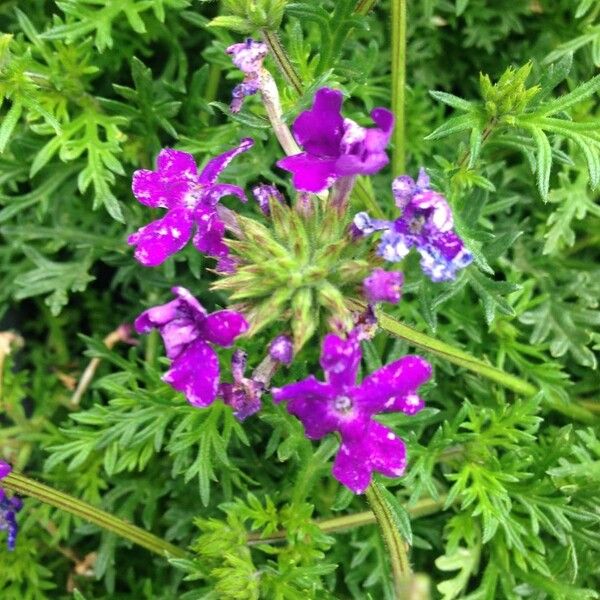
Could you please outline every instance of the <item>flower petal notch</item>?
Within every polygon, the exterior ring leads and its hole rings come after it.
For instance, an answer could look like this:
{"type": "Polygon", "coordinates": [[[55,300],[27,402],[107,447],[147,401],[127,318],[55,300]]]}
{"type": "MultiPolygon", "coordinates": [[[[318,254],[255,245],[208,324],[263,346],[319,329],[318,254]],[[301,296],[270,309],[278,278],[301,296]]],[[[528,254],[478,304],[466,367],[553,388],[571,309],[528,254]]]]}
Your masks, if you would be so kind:
{"type": "Polygon", "coordinates": [[[163,339],[167,356],[172,361],[169,371],[163,376],[163,380],[176,390],[184,394],[189,403],[197,407],[209,406],[217,397],[220,373],[218,357],[211,344],[226,347],[231,346],[236,338],[248,330],[248,323],[240,313],[229,310],[222,310],[209,314],[187,289],[175,286],[172,290],[176,298],[168,303],[148,309],[135,320],[135,327],[138,333],[143,334],[157,328],[163,339]]]}
{"type": "Polygon", "coordinates": [[[367,130],[350,119],[346,119],[340,114],[344,96],[340,91],[328,88],[321,88],[316,93],[312,108],[301,113],[294,122],[292,129],[295,139],[304,151],[299,154],[282,159],[276,164],[281,168],[290,171],[293,175],[292,181],[297,190],[318,193],[332,186],[337,179],[348,176],[374,174],[388,164],[389,160],[385,150],[392,132],[394,121],[392,113],[384,108],[376,108],[370,114],[376,126],[367,130]]]}
{"type": "Polygon", "coordinates": [[[286,401],[288,411],[299,419],[304,425],[306,436],[311,439],[318,439],[331,432],[339,432],[341,442],[332,471],[335,478],[355,493],[362,494],[370,484],[373,472],[377,471],[389,477],[397,477],[403,475],[406,464],[406,451],[404,442],[396,436],[394,432],[372,419],[379,413],[401,411],[412,415],[423,407],[423,403],[416,390],[431,377],[431,366],[420,356],[407,356],[383,367],[367,377],[359,385],[356,380],[361,354],[357,332],[353,331],[346,340],[330,333],[324,338],[321,356],[321,365],[325,373],[325,382],[319,381],[312,375],[301,381],[278,388],[272,388],[274,402],[286,401]]]}
{"type": "Polygon", "coordinates": [[[225,226],[218,213],[218,203],[222,196],[233,195],[245,202],[246,198],[243,190],[235,185],[217,183],[218,177],[235,157],[251,148],[255,142],[250,138],[245,138],[234,148],[210,160],[199,174],[193,155],[172,149],[163,149],[158,156],[156,171],[139,170],[134,173],[132,184],[133,193],[140,203],[150,207],[168,209],[165,216],[142,227],[128,237],[128,244],[135,247],[135,258],[143,265],[149,267],[158,266],[185,246],[196,229],[193,241],[198,250],[218,259],[228,257],[228,248],[223,242],[225,226]]]}
{"type": "Polygon", "coordinates": [[[455,279],[459,271],[470,264],[473,258],[461,239],[454,231],[454,222],[451,209],[446,199],[440,194],[430,188],[430,180],[425,170],[421,169],[417,181],[405,175],[396,178],[392,185],[392,189],[396,205],[402,212],[401,216],[393,221],[372,219],[368,214],[363,212],[355,215],[353,223],[355,229],[367,236],[377,231],[383,231],[377,251],[380,256],[389,262],[398,262],[405,258],[413,246],[421,256],[421,268],[433,282],[451,281],[455,279]]]}

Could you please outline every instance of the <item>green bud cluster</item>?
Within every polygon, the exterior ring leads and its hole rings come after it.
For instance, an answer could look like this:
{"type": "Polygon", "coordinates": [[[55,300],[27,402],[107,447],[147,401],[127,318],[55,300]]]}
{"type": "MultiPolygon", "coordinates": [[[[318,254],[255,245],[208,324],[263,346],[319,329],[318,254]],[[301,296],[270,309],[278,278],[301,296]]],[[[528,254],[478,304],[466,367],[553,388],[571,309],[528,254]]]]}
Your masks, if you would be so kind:
{"type": "Polygon", "coordinates": [[[486,111],[489,117],[496,120],[521,114],[526,108],[530,102],[540,91],[540,86],[527,87],[525,83],[531,71],[532,64],[528,63],[519,69],[509,67],[494,85],[488,75],[480,74],[480,88],[486,111]]]}
{"type": "Polygon", "coordinates": [[[225,10],[225,14],[213,19],[210,24],[212,26],[226,28],[244,34],[250,34],[259,29],[267,29],[275,32],[279,27],[282,21],[287,0],[223,0],[223,5],[225,10]]]}
{"type": "Polygon", "coordinates": [[[283,329],[291,330],[296,351],[300,350],[322,324],[335,329],[349,329],[352,325],[352,315],[343,298],[356,295],[363,280],[379,260],[369,252],[369,246],[359,241],[353,241],[347,233],[348,224],[334,212],[317,209],[309,217],[302,217],[294,210],[276,201],[271,201],[272,230],[255,220],[238,216],[238,222],[242,235],[241,239],[227,241],[233,256],[239,263],[235,273],[222,277],[212,285],[212,289],[227,292],[234,309],[242,311],[251,325],[251,335],[277,321],[283,329]]]}

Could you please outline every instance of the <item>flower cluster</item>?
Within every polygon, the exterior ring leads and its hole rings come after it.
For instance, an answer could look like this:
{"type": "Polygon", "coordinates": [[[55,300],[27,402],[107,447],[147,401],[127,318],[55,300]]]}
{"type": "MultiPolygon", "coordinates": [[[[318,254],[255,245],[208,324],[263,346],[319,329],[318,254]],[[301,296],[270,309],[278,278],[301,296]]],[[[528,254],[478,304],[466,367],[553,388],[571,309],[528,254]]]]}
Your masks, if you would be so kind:
{"type": "Polygon", "coordinates": [[[393,221],[373,219],[365,212],[359,213],[354,217],[354,227],[366,236],[379,230],[384,232],[379,243],[378,254],[387,261],[396,262],[401,261],[409,252],[411,247],[415,247],[421,256],[421,268],[434,282],[454,280],[458,271],[470,264],[473,258],[455,232],[452,212],[446,199],[440,194],[430,188],[430,180],[425,170],[421,169],[416,183],[410,176],[398,176],[391,185],[396,205],[402,212],[401,216],[393,221]]]}
{"type": "MultiPolygon", "coordinates": [[[[22,509],[23,503],[21,499],[15,496],[9,498],[6,494],[4,490],[0,487],[0,531],[7,531],[7,547],[9,551],[14,550],[18,531],[18,525],[16,519],[16,514],[22,509]]],[[[0,480],[9,475],[12,471],[11,465],[3,461],[0,461],[0,480]]]]}
{"type": "Polygon", "coordinates": [[[375,126],[367,129],[342,115],[343,93],[325,87],[317,90],[312,107],[300,114],[292,125],[293,138],[285,125],[274,80],[263,65],[268,50],[264,44],[250,39],[226,49],[235,64],[244,74],[244,81],[234,88],[231,111],[238,112],[245,97],[259,91],[276,134],[288,154],[276,164],[290,173],[297,196],[290,206],[280,191],[270,183],[253,187],[253,194],[269,226],[219,206],[220,197],[230,194],[245,202],[245,191],[236,185],[217,183],[218,176],[234,158],[254,146],[250,138],[212,160],[199,173],[192,155],[168,148],[158,155],[157,171],[138,170],[133,177],[133,194],[148,207],[168,209],[166,216],[143,227],[128,238],[137,258],[144,266],[156,266],[183,248],[191,236],[196,249],[218,259],[218,277],[211,289],[228,294],[231,309],[208,313],[190,291],[174,286],[175,300],[146,310],[134,323],[139,334],[158,329],[172,365],[162,378],[197,407],[207,407],[219,396],[240,421],[261,409],[261,397],[278,365],[289,366],[309,338],[324,328],[336,331],[324,335],[320,363],[326,378],[320,382],[314,376],[271,390],[274,402],[286,402],[288,411],[302,421],[307,437],[317,439],[336,431],[342,440],[332,471],[336,478],[355,493],[365,492],[375,471],[390,477],[402,476],[406,465],[405,443],[373,417],[386,412],[416,413],[425,405],[417,390],[431,377],[431,366],[420,356],[405,356],[356,382],[362,356],[360,342],[374,334],[376,319],[373,306],[379,302],[399,303],[402,293],[403,273],[382,269],[383,260],[398,262],[414,247],[420,253],[422,269],[434,281],[449,281],[473,259],[455,232],[451,208],[443,196],[431,188],[429,178],[422,168],[417,181],[405,175],[394,179],[392,193],[401,215],[393,221],[373,219],[365,212],[347,217],[348,200],[356,175],[373,175],[388,164],[386,149],[395,122],[391,111],[378,107],[370,113],[375,126]],[[269,344],[267,356],[251,376],[246,374],[247,355],[240,347],[234,350],[231,361],[232,382],[221,382],[217,347],[229,347],[240,337],[277,323],[282,332],[269,344]],[[357,317],[349,310],[346,299],[361,289],[369,310],[357,317]],[[383,231],[376,254],[369,251],[368,235],[383,231]],[[225,226],[235,239],[225,240],[225,226]],[[323,193],[331,188],[328,200],[323,193]]]}

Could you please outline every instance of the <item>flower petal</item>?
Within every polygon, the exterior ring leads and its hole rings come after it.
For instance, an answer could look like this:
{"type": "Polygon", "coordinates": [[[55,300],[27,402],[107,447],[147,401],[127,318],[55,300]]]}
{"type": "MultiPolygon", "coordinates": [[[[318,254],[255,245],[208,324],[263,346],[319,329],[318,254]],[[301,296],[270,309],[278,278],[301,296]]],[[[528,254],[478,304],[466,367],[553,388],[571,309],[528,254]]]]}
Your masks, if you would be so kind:
{"type": "Polygon", "coordinates": [[[225,230],[225,226],[215,210],[211,207],[200,207],[195,211],[194,216],[197,226],[197,230],[193,239],[194,246],[200,251],[214,257],[227,257],[229,253],[228,247],[224,244],[223,239],[225,230]]]}
{"type": "Polygon", "coordinates": [[[358,368],[362,357],[359,341],[355,335],[350,334],[346,340],[342,339],[334,334],[327,334],[323,340],[320,361],[322,367],[326,374],[326,378],[327,382],[341,393],[347,388],[355,385],[358,368]]]}
{"type": "Polygon", "coordinates": [[[344,120],[340,112],[343,101],[343,95],[340,91],[328,88],[321,88],[316,92],[312,108],[301,113],[294,122],[292,129],[294,136],[299,144],[309,154],[325,157],[337,157],[340,153],[340,143],[343,133],[344,120]]]}
{"type": "Polygon", "coordinates": [[[197,407],[205,407],[212,403],[217,395],[219,379],[219,361],[215,352],[204,340],[198,340],[191,344],[172,362],[171,367],[165,374],[162,379],[178,391],[184,393],[188,402],[197,407]]]}
{"type": "Polygon", "coordinates": [[[277,166],[293,173],[292,182],[296,189],[308,192],[317,193],[322,191],[333,185],[336,178],[336,159],[324,158],[306,153],[302,153],[297,155],[287,157],[278,161],[277,166]]]}
{"type": "Polygon", "coordinates": [[[368,302],[372,304],[382,302],[398,303],[401,297],[402,288],[404,281],[403,273],[396,271],[389,272],[377,267],[371,273],[363,282],[363,292],[368,302]]]}
{"type": "Polygon", "coordinates": [[[198,179],[199,183],[204,184],[214,184],[221,173],[230,163],[235,157],[251,148],[254,144],[254,140],[251,138],[243,138],[238,146],[221,154],[210,160],[202,170],[198,179]]]}
{"type": "Polygon", "coordinates": [[[237,196],[243,203],[247,202],[247,199],[244,190],[238,186],[230,184],[216,184],[208,187],[206,192],[203,195],[203,203],[212,206],[216,205],[222,197],[229,195],[237,196]]]}
{"type": "Polygon", "coordinates": [[[298,418],[304,425],[306,436],[311,439],[319,439],[328,433],[335,431],[338,427],[339,419],[330,409],[331,402],[335,396],[335,391],[330,385],[320,382],[312,375],[301,381],[286,385],[281,388],[272,388],[271,393],[275,403],[288,401],[287,410],[298,418]]]}
{"type": "Polygon", "coordinates": [[[249,326],[247,321],[241,313],[231,310],[221,310],[208,315],[202,325],[202,336],[208,341],[226,347],[231,345],[236,338],[248,330],[249,326]]]}
{"type": "Polygon", "coordinates": [[[472,262],[473,258],[472,254],[466,249],[462,240],[453,232],[447,232],[433,237],[429,243],[419,247],[418,251],[421,256],[420,264],[422,269],[429,278],[434,282],[451,281],[455,279],[459,270],[467,266],[472,262]]]}
{"type": "Polygon", "coordinates": [[[342,435],[342,442],[335,460],[332,473],[337,480],[357,494],[362,494],[370,484],[373,470],[390,477],[397,477],[403,474],[406,464],[406,450],[404,442],[400,439],[389,429],[374,421],[370,421],[361,436],[348,436],[342,435]]]}
{"type": "Polygon", "coordinates": [[[0,479],[1,479],[7,476],[12,472],[12,468],[11,465],[4,461],[0,461],[0,479]]]}
{"type": "Polygon", "coordinates": [[[149,267],[158,266],[171,256],[183,248],[187,243],[191,235],[191,220],[187,211],[182,209],[172,209],[161,219],[152,222],[128,237],[127,244],[136,246],[135,257],[142,265],[149,267]]]}
{"type": "Polygon", "coordinates": [[[355,401],[362,411],[372,415],[384,411],[395,410],[396,397],[415,393],[419,387],[430,379],[432,372],[431,366],[422,356],[410,355],[402,358],[379,369],[364,379],[361,385],[356,388],[354,392],[355,401]]]}

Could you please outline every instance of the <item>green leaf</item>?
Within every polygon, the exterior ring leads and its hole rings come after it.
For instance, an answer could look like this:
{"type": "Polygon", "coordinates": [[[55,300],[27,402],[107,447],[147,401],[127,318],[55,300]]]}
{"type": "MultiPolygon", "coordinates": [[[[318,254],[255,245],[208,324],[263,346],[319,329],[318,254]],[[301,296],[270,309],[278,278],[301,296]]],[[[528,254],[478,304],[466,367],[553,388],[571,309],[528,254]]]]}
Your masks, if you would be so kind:
{"type": "Polygon", "coordinates": [[[22,113],[23,109],[22,103],[14,102],[9,110],[3,118],[0,127],[0,153],[4,152],[9,141],[12,133],[22,113]]]}

